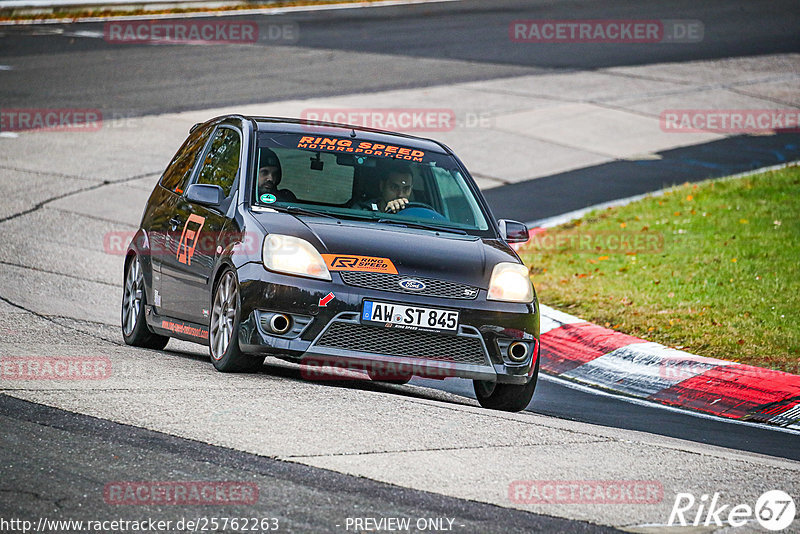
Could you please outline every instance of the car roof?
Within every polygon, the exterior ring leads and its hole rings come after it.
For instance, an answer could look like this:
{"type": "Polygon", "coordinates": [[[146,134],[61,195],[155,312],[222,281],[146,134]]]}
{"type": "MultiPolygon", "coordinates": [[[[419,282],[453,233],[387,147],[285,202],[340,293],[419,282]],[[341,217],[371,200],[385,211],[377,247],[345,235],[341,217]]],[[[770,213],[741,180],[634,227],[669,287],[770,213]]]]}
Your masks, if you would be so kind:
{"type": "Polygon", "coordinates": [[[387,144],[400,144],[404,146],[429,152],[436,152],[449,155],[449,149],[442,144],[433,140],[400,133],[352,125],[278,117],[248,117],[258,125],[258,132],[271,133],[286,133],[312,135],[324,135],[354,138],[387,144]]]}

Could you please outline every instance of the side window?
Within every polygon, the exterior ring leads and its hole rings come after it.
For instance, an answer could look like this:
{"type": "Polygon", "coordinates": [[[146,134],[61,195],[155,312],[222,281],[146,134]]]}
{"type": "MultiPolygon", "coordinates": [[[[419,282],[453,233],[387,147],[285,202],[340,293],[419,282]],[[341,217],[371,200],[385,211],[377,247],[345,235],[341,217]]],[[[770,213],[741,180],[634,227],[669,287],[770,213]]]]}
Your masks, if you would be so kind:
{"type": "Polygon", "coordinates": [[[182,194],[185,189],[195,163],[207,140],[210,134],[211,128],[197,129],[191,134],[176,155],[161,178],[160,185],[166,189],[173,191],[178,194],[182,194]]]}
{"type": "Polygon", "coordinates": [[[484,219],[480,214],[480,209],[460,174],[439,168],[431,168],[442,198],[442,203],[444,211],[444,215],[454,222],[471,226],[476,226],[482,230],[488,228],[484,219]]]}
{"type": "Polygon", "coordinates": [[[239,169],[241,142],[239,133],[235,130],[223,127],[217,130],[199,172],[197,183],[202,184],[217,185],[222,187],[226,199],[230,194],[239,169]]]}

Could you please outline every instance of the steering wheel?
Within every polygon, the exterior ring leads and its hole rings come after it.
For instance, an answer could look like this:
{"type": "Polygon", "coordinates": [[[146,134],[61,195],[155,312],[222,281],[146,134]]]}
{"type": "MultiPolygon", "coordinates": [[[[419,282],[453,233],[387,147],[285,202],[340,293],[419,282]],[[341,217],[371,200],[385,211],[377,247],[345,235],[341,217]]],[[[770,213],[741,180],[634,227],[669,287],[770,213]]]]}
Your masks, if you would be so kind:
{"type": "Polygon", "coordinates": [[[411,208],[425,209],[439,213],[432,206],[426,203],[420,202],[412,201],[405,204],[404,210],[411,208]]]}
{"type": "Polygon", "coordinates": [[[416,217],[433,220],[446,221],[447,218],[434,209],[431,205],[421,202],[410,202],[406,204],[405,208],[398,213],[405,216],[416,217]]]}

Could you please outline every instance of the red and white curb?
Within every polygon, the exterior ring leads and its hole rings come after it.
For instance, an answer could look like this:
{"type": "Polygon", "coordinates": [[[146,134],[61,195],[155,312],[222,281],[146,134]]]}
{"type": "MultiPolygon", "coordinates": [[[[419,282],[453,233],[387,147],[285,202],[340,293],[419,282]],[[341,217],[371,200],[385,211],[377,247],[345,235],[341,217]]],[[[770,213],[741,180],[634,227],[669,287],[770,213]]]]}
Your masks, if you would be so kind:
{"type": "Polygon", "coordinates": [[[800,376],[778,371],[700,356],[634,337],[587,322],[541,304],[541,370],[548,374],[634,397],[738,420],[766,423],[800,431],[800,376]]]}

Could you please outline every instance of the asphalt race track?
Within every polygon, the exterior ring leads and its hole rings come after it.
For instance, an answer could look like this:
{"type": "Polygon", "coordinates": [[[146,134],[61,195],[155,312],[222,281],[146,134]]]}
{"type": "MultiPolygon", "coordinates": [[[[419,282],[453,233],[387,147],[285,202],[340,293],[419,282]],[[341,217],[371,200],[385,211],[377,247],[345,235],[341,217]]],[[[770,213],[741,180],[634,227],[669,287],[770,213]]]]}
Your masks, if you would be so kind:
{"type": "MultiPolygon", "coordinates": [[[[371,514],[378,517],[450,517],[460,531],[483,532],[537,531],[613,532],[613,530],[556,518],[503,509],[495,506],[396,487],[368,480],[208,445],[146,430],[74,414],[0,395],[0,416],[4,426],[18,428],[6,443],[18,450],[32,451],[4,482],[6,486],[25,487],[24,491],[5,494],[5,506],[0,507],[3,517],[19,515],[21,509],[31,515],[56,515],[58,511],[86,506],[77,492],[94,492],[96,477],[90,474],[93,465],[112,472],[120,480],[133,480],[143,472],[160,473],[167,465],[172,470],[191,472],[194,478],[213,480],[247,480],[269,490],[260,493],[257,505],[248,508],[247,515],[261,518],[278,516],[280,524],[287,525],[294,531],[321,532],[343,523],[342,510],[356,510],[367,502],[371,514]],[[64,457],[58,468],[44,474],[36,472],[38,467],[52,464],[55,457],[64,457]],[[27,469],[37,474],[33,477],[20,476],[20,472],[27,469]],[[111,465],[102,466],[112,454],[116,461],[111,465]],[[73,480],[69,487],[64,486],[64,480],[73,480]]],[[[82,515],[89,517],[102,515],[104,503],[89,503],[82,515]]],[[[192,514],[225,515],[224,507],[193,508],[192,514]]],[[[150,517],[163,520],[175,519],[175,512],[166,507],[150,517]]],[[[13,460],[4,454],[3,465],[13,460]]],[[[133,518],[137,514],[119,514],[133,518]]]]}
{"type": "Polygon", "coordinates": [[[241,17],[257,21],[266,35],[270,26],[290,22],[300,26],[295,39],[270,41],[263,46],[215,47],[178,47],[107,43],[102,39],[103,23],[70,26],[2,27],[4,37],[0,43],[3,58],[24,60],[25,67],[3,74],[3,105],[9,107],[35,106],[101,108],[107,113],[146,114],[280,100],[449,83],[560,70],[591,70],[606,67],[794,52],[800,49],[800,14],[791,0],[780,0],[766,4],[726,0],[659,2],[528,2],[517,0],[465,1],[363,10],[351,10],[289,14],[278,17],[241,17]],[[703,42],[636,47],[614,43],[588,47],[578,44],[539,45],[532,54],[531,49],[509,41],[508,23],[518,19],[695,19],[703,22],[705,33],[703,42]],[[101,38],[78,37],[79,32],[93,32],[101,38]]]}
{"type": "MultiPolygon", "coordinates": [[[[451,518],[455,532],[603,532],[647,524],[659,531],[677,491],[711,492],[727,488],[749,498],[783,482],[790,493],[800,479],[799,434],[702,417],[574,388],[543,376],[528,412],[512,415],[489,414],[477,407],[469,381],[413,379],[409,386],[389,386],[363,381],[307,382],[294,366],[269,360],[259,374],[233,377],[214,373],[202,347],[172,341],[164,353],[127,348],[105,312],[118,306],[99,298],[120,293],[121,273],[77,259],[72,240],[83,246],[110,228],[137,224],[145,196],[185,133],[184,117],[162,137],[172,139],[162,155],[106,161],[95,152],[65,154],[46,144],[11,150],[0,133],[0,188],[14,198],[0,214],[0,243],[7,252],[0,264],[0,355],[46,354],[49,343],[64,354],[108,355],[120,375],[104,386],[0,385],[0,517],[97,519],[109,516],[134,519],[232,515],[230,507],[199,506],[178,511],[168,506],[110,507],[100,496],[109,480],[239,480],[260,487],[258,503],[232,510],[253,517],[277,517],[283,532],[355,531],[345,523],[349,517],[451,518]],[[664,501],[651,511],[576,505],[554,508],[509,504],[508,481],[533,477],[517,465],[519,447],[549,479],[603,479],[647,476],[664,482],[664,501]],[[131,196],[103,205],[110,189],[131,196]],[[36,241],[64,246],[63,257],[36,241]],[[28,179],[40,192],[19,194],[28,179]],[[57,173],[58,164],[86,171],[57,173]]],[[[289,24],[299,29],[296,39],[260,42],[257,46],[185,46],[117,45],[103,40],[103,23],[0,26],[0,108],[97,108],[110,117],[141,117],[233,106],[417,88],[561,72],[582,74],[596,69],[800,52],[800,14],[795,1],[543,2],[467,0],[393,7],[241,17],[266,28],[289,24]],[[534,53],[509,41],[508,23],[518,19],[683,19],[703,21],[703,42],[640,47],[625,45],[541,45],[534,53]]],[[[496,215],[529,222],[688,181],[696,181],[800,159],[800,134],[788,132],[770,136],[734,136],[660,152],[658,160],[618,160],[491,188],[485,193],[496,215]]],[[[139,131],[116,146],[135,154],[149,134],[139,131]]]]}

